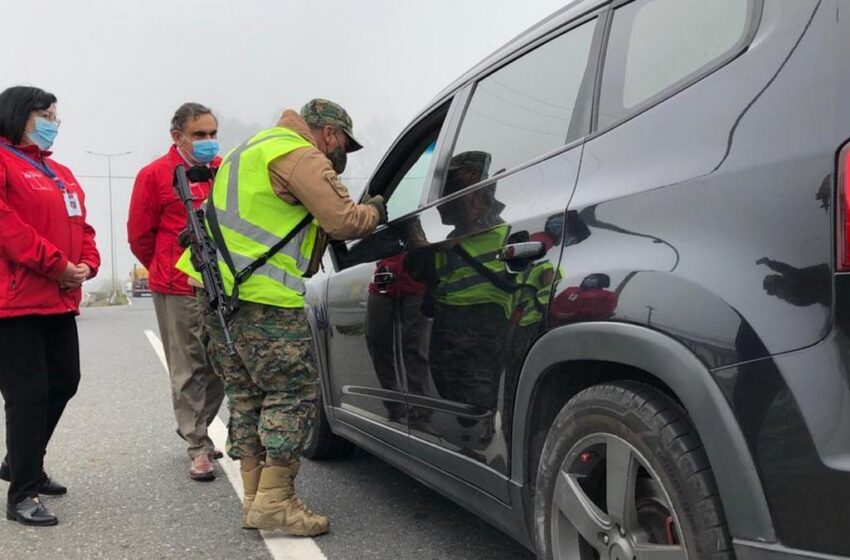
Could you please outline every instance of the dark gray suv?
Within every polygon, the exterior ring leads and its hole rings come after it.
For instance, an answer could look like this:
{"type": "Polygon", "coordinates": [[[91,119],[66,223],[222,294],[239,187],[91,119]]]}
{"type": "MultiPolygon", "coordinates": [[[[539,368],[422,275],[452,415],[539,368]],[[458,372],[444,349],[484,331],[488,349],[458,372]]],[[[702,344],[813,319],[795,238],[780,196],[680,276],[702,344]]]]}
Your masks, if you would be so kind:
{"type": "Polygon", "coordinates": [[[333,245],[324,273],[309,283],[308,298],[322,383],[323,412],[307,453],[314,459],[343,455],[357,443],[483,517],[546,559],[850,558],[850,215],[850,0],[585,0],[574,2],[505,46],[444,91],[399,137],[371,178],[367,192],[387,198],[390,222],[365,240],[333,245]]]}

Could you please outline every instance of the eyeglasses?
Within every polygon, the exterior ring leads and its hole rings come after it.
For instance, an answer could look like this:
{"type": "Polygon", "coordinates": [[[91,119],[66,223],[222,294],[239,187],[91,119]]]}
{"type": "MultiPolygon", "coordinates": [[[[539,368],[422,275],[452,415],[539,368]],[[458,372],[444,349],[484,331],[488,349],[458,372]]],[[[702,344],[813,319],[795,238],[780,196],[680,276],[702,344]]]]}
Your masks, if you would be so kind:
{"type": "Polygon", "coordinates": [[[56,114],[46,110],[36,110],[38,111],[33,111],[32,115],[43,118],[48,121],[56,124],[57,126],[61,124],[61,120],[57,118],[56,114]]]}

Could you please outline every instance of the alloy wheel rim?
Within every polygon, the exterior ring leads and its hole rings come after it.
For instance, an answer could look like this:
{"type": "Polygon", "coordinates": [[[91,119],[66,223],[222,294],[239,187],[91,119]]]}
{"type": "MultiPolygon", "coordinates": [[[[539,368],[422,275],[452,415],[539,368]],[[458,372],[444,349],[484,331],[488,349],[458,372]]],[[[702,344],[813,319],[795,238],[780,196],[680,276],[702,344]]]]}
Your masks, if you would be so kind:
{"type": "Polygon", "coordinates": [[[553,558],[557,560],[688,560],[688,555],[681,532],[679,520],[671,501],[658,476],[641,453],[625,440],[611,434],[594,434],[584,438],[574,445],[558,470],[552,502],[551,531],[553,558]]]}

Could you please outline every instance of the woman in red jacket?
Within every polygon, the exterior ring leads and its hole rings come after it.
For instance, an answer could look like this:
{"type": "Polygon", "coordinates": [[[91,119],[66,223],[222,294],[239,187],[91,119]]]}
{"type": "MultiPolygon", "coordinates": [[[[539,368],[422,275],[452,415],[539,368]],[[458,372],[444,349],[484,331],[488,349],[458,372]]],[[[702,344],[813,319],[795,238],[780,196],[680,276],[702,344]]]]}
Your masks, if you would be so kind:
{"type": "Polygon", "coordinates": [[[79,312],[82,282],[96,274],[100,259],[94,241],[94,230],[87,224],[83,192],[70,170],[49,158],[49,150],[58,131],[55,96],[36,88],[14,87],[0,93],[0,388],[5,404],[7,457],[0,466],[0,479],[10,480],[6,518],[30,525],[55,525],[57,521],[40,500],[39,494],[64,494],[66,489],[46,475],[43,468],[46,447],[67,403],[76,392],[80,377],[79,348],[75,317],[79,312]]]}

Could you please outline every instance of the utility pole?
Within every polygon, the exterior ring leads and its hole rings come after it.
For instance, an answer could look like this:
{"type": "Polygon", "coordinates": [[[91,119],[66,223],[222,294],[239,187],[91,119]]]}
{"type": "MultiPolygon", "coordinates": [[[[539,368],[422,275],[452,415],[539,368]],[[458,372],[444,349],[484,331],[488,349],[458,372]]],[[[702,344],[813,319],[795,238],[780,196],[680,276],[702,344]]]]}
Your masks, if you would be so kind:
{"type": "Polygon", "coordinates": [[[109,212],[109,229],[111,272],[111,292],[109,298],[109,304],[114,305],[118,300],[119,295],[117,284],[117,268],[115,247],[114,240],[114,223],[113,208],[112,185],[112,158],[127,155],[131,153],[130,151],[117,153],[102,153],[86,150],[91,155],[107,158],[108,166],[108,190],[109,212]]]}

